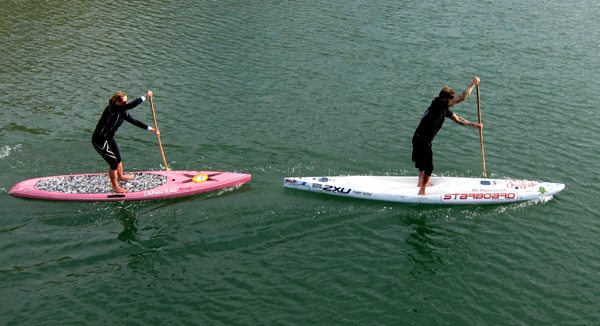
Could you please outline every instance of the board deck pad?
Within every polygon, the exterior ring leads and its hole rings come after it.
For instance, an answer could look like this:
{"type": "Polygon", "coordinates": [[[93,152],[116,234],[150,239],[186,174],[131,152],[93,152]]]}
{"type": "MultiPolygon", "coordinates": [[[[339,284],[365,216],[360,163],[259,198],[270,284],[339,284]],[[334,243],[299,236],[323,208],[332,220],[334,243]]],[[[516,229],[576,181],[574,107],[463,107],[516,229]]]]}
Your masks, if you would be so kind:
{"type": "MultiPolygon", "coordinates": [[[[107,174],[95,174],[91,175],[59,176],[42,179],[36,183],[35,188],[42,191],[78,194],[108,194],[113,192],[110,180],[107,174]]],[[[139,192],[155,188],[164,185],[167,181],[167,177],[163,175],[147,173],[130,173],[135,179],[120,181],[120,185],[125,188],[129,192],[139,192]]]]}

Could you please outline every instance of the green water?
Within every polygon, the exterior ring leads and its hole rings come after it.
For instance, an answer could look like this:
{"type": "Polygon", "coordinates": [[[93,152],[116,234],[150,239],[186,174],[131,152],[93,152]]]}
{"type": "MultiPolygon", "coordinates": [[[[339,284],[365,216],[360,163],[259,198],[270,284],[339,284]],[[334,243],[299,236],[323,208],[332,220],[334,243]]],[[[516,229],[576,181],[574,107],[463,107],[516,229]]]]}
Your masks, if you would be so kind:
{"type": "MultiPolygon", "coordinates": [[[[228,324],[314,324],[597,325],[600,321],[600,273],[597,156],[599,141],[596,99],[600,83],[599,6],[596,1],[473,1],[445,2],[369,1],[154,1],[31,1],[0,1],[0,324],[228,324]],[[300,192],[281,187],[285,176],[334,175],[414,175],[410,154],[412,133],[432,98],[446,84],[462,91],[474,74],[480,76],[487,165],[491,176],[563,182],[568,187],[551,201],[497,206],[463,206],[447,207],[362,201],[300,192]],[[112,92],[124,89],[133,98],[152,88],[166,157],[172,168],[251,172],[254,180],[240,188],[177,200],[130,203],[69,203],[26,200],[10,197],[7,191],[18,181],[39,176],[105,171],[106,165],[90,145],[91,133],[112,92]]],[[[435,175],[478,176],[481,172],[478,131],[448,122],[434,141],[435,175]]],[[[117,133],[127,171],[161,170],[160,152],[152,134],[126,124],[117,133]]],[[[454,111],[470,120],[477,120],[474,96],[454,111]]],[[[131,113],[148,124],[153,120],[147,102],[131,113]]]]}

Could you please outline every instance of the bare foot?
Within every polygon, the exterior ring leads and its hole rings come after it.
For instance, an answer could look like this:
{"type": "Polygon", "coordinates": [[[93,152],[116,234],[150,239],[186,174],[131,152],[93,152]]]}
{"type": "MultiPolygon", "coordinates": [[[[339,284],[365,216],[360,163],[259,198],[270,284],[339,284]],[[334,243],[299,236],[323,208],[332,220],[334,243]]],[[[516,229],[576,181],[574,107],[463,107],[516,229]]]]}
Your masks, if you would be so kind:
{"type": "Polygon", "coordinates": [[[120,181],[125,181],[134,179],[134,176],[132,175],[121,175],[119,178],[120,181]]]}
{"type": "MultiPolygon", "coordinates": [[[[433,184],[429,182],[428,182],[426,186],[428,187],[433,186],[433,184]]],[[[422,185],[418,184],[417,187],[420,187],[422,185]]]]}
{"type": "Polygon", "coordinates": [[[113,187],[113,191],[116,193],[126,193],[127,191],[128,190],[124,188],[119,186],[120,187],[113,187]]]}

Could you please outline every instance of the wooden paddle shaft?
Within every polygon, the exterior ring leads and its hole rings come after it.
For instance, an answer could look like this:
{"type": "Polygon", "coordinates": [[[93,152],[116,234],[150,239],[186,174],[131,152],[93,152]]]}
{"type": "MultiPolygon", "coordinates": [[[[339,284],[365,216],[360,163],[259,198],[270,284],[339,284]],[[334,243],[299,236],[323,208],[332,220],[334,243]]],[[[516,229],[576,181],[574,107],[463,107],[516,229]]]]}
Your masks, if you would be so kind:
{"type": "MultiPolygon", "coordinates": [[[[163,163],[165,167],[165,170],[168,171],[170,170],[167,164],[167,163],[163,149],[160,135],[157,135],[158,142],[160,150],[163,163]]],[[[158,130],[157,120],[152,97],[149,97],[154,124],[154,129],[158,130]]]]}
{"type": "MultiPolygon", "coordinates": [[[[487,171],[486,164],[484,147],[483,138],[483,130],[481,127],[479,130],[481,151],[483,166],[483,176],[487,178],[487,171]]],[[[480,125],[482,123],[482,119],[480,103],[480,85],[478,84],[476,85],[477,95],[477,101],[478,121],[480,125]]]]}

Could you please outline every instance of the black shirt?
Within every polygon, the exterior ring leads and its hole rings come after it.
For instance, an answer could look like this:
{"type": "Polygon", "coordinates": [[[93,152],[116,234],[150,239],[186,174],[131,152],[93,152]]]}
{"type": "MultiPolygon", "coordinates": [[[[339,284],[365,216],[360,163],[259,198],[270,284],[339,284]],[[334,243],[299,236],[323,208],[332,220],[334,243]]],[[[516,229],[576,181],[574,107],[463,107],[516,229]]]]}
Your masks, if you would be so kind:
{"type": "Polygon", "coordinates": [[[117,130],[121,125],[125,121],[144,129],[148,129],[148,125],[132,117],[127,111],[134,108],[143,102],[145,98],[141,97],[125,105],[118,105],[115,103],[110,104],[105,108],[93,134],[92,139],[100,140],[104,140],[112,138],[117,130]]]}
{"type": "Polygon", "coordinates": [[[417,128],[413,137],[417,137],[427,142],[431,142],[443,125],[445,118],[450,117],[454,114],[449,108],[449,99],[436,97],[432,102],[429,108],[425,112],[417,128]]]}

